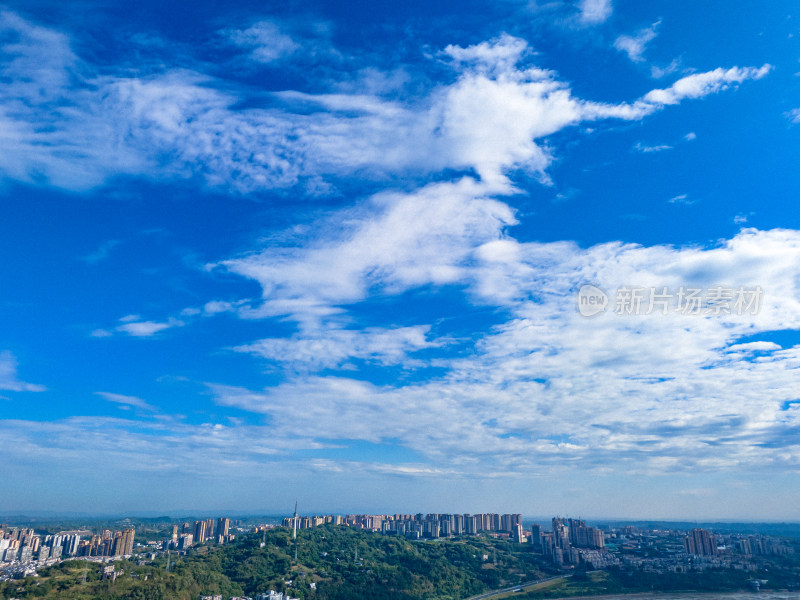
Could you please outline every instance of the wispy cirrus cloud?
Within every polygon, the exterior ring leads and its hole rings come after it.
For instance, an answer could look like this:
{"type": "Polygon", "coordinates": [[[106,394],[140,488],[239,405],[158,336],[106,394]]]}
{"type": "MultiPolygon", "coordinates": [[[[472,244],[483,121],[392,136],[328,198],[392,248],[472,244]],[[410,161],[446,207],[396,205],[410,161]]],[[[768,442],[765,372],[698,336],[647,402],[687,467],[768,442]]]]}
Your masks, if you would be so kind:
{"type": "Polygon", "coordinates": [[[128,315],[119,319],[119,324],[111,328],[101,328],[93,330],[90,335],[97,338],[110,337],[117,333],[123,333],[135,337],[152,337],[161,332],[172,328],[185,326],[186,321],[173,317],[163,321],[155,321],[142,319],[139,315],[128,315]]]}
{"type": "MultiPolygon", "coordinates": [[[[299,327],[289,338],[259,337],[234,349],[294,368],[280,385],[255,391],[239,386],[211,385],[216,403],[268,418],[269,429],[209,425],[198,429],[226,451],[215,463],[249,467],[284,447],[319,448],[325,436],[379,443],[393,441],[425,458],[407,470],[424,471],[445,460],[461,473],[476,474],[490,465],[516,477],[571,464],[593,469],[665,471],[767,465],[795,469],[798,463],[797,444],[789,437],[799,418],[791,404],[798,351],[747,337],[800,327],[796,288],[799,241],[796,232],[749,230],[712,248],[603,244],[583,249],[572,243],[521,243],[511,236],[518,215],[504,199],[515,193],[512,174],[524,171],[547,185],[554,154],[548,139],[571,126],[608,119],[638,121],[668,106],[764,77],[772,67],[735,67],[694,74],[624,103],[580,99],[557,73],[531,65],[535,57],[525,41],[506,34],[468,47],[450,45],[434,55],[439,68],[449,68],[449,78],[411,98],[391,95],[392,86],[373,73],[375,87],[362,94],[346,88],[262,93],[252,103],[248,88],[195,71],[168,69],[145,76],[99,73],[73,53],[66,37],[11,16],[0,24],[22,41],[2,47],[16,83],[0,91],[0,105],[11,145],[0,152],[0,164],[8,178],[83,190],[124,174],[165,179],[196,178],[205,185],[241,193],[319,183],[356,173],[363,179],[405,178],[406,190],[376,194],[294,232],[209,266],[259,283],[262,295],[251,301],[214,301],[178,316],[150,320],[132,314],[95,334],[151,337],[201,317],[231,312],[247,319],[291,318],[299,327]],[[586,280],[612,291],[620,286],[761,285],[767,292],[761,312],[741,318],[670,315],[624,316],[609,312],[588,321],[575,311],[576,286],[586,280]],[[457,287],[472,305],[496,308],[502,319],[474,335],[474,352],[432,360],[419,357],[445,342],[428,323],[359,328],[356,306],[377,294],[388,304],[423,288],[433,293],[457,287]],[[359,379],[350,371],[356,362],[395,367],[414,359],[443,373],[424,382],[381,384],[359,379]],[[237,457],[243,432],[261,437],[237,457]],[[38,60],[46,65],[27,80],[19,75],[38,60]],[[450,181],[430,181],[430,174],[456,172],[450,181]],[[325,434],[309,433],[308,423],[326,423],[325,434]],[[753,391],[769,381],[770,395],[753,391]]],[[[108,422],[129,448],[151,438],[167,456],[147,467],[171,472],[186,464],[199,441],[189,426],[146,424],[159,432],[148,435],[142,422],[108,422]]],[[[300,50],[265,23],[233,40],[254,61],[275,62],[300,50]]],[[[52,427],[60,432],[85,431],[96,449],[109,450],[110,437],[95,423],[79,422],[52,427]]],[[[604,22],[611,15],[611,3],[587,0],[580,5],[587,24],[604,22]]],[[[138,397],[101,392],[105,400],[143,409],[150,404],[138,397]]],[[[58,438],[69,458],[80,456],[65,433],[58,438]]],[[[20,388],[14,364],[5,379],[20,388]]],[[[36,439],[32,446],[44,454],[48,444],[36,439]]]]}
{"type": "Polygon", "coordinates": [[[681,58],[674,58],[668,65],[664,66],[654,65],[656,64],[651,65],[651,77],[655,79],[659,79],[676,72],[681,68],[681,58]]]}
{"type": "Polygon", "coordinates": [[[579,14],[579,18],[582,23],[589,25],[595,25],[604,22],[612,15],[613,8],[611,0],[581,0],[578,4],[579,14]]]}
{"type": "MultiPolygon", "coordinates": [[[[340,312],[338,305],[363,299],[372,287],[400,290],[428,283],[439,285],[458,281],[476,246],[497,239],[515,220],[511,208],[494,198],[514,190],[504,173],[513,168],[528,168],[545,179],[550,154],[535,141],[581,121],[608,118],[639,119],[683,97],[697,97],[720,90],[727,82],[763,77],[770,67],[734,69],[683,79],[667,90],[657,90],[630,104],[611,105],[577,100],[551,73],[533,68],[517,70],[516,65],[528,45],[507,35],[494,41],[466,48],[449,47],[444,51],[465,70],[455,83],[434,95],[434,108],[424,114],[439,114],[436,143],[428,145],[426,127],[395,128],[413,132],[417,143],[406,146],[436,168],[473,168],[480,178],[465,177],[454,183],[432,184],[409,193],[382,193],[354,208],[331,216],[305,244],[271,248],[212,264],[260,282],[264,291],[264,304],[252,314],[266,315],[294,315],[299,319],[324,319],[340,312]]],[[[340,95],[309,96],[292,93],[286,97],[322,105],[329,111],[358,110],[380,118],[415,120],[407,108],[375,98],[340,95]]],[[[394,153],[391,159],[396,166],[405,164],[402,156],[394,153]]],[[[370,145],[369,136],[353,136],[362,144],[370,145]]]]}
{"type": "Polygon", "coordinates": [[[17,374],[18,366],[18,362],[14,354],[9,350],[0,351],[0,390],[16,392],[39,392],[46,391],[47,387],[37,384],[27,383],[19,379],[17,374]]]}
{"type": "Polygon", "coordinates": [[[183,322],[175,319],[171,319],[165,322],[147,321],[133,321],[124,323],[116,327],[117,331],[123,332],[135,337],[150,337],[160,332],[173,327],[182,326],[183,322]]]}
{"type": "Polygon", "coordinates": [[[294,40],[291,35],[284,32],[278,24],[272,21],[260,21],[245,29],[229,29],[222,33],[234,44],[249,51],[251,60],[261,63],[272,63],[290,56],[301,49],[301,45],[294,40]]]}
{"type": "Polygon", "coordinates": [[[457,182],[432,184],[411,193],[381,193],[361,206],[332,215],[330,219],[317,225],[321,234],[314,234],[320,241],[292,247],[269,247],[259,252],[223,261],[213,266],[258,281],[263,288],[263,302],[257,309],[245,309],[244,314],[254,316],[291,315],[299,321],[308,322],[331,317],[341,312],[340,305],[364,300],[371,291],[380,290],[395,294],[405,290],[429,284],[444,285],[462,280],[474,247],[499,237],[505,227],[516,222],[512,210],[505,204],[485,196],[486,187],[469,177],[457,182]]]}
{"type": "Polygon", "coordinates": [[[121,136],[112,123],[96,114],[97,105],[103,96],[101,80],[93,79],[92,69],[79,59],[72,49],[68,35],[31,23],[6,9],[0,13],[0,28],[6,42],[0,45],[0,55],[4,60],[2,75],[7,81],[0,93],[0,119],[2,142],[0,153],[0,169],[4,177],[26,182],[49,184],[67,189],[80,190],[99,185],[115,172],[135,172],[142,167],[141,157],[121,143],[121,136]]]}
{"type": "MultiPolygon", "coordinates": [[[[377,460],[345,460],[336,451],[347,450],[346,441],[322,444],[310,438],[285,437],[269,426],[222,423],[211,420],[192,424],[176,418],[148,418],[72,417],[51,421],[8,419],[0,422],[0,442],[3,446],[7,481],[25,481],[29,489],[37,491],[64,485],[59,497],[62,506],[85,506],[85,486],[96,485],[99,491],[93,497],[93,510],[106,511],[119,510],[122,495],[124,504],[141,502],[143,506],[179,504],[182,510],[205,511],[209,502],[224,504],[230,501],[230,485],[252,490],[254,472],[270,472],[269,480],[252,492],[236,492],[237,506],[256,501],[268,492],[280,503],[292,503],[298,488],[288,483],[298,479],[312,481],[317,488],[337,489],[343,485],[339,473],[347,472],[347,487],[371,483],[363,489],[381,488],[367,493],[381,499],[384,490],[397,490],[398,477],[411,478],[415,490],[419,488],[418,478],[437,476],[463,477],[452,468],[442,468],[413,460],[388,463],[377,460]],[[109,477],[115,480],[114,491],[106,495],[101,492],[109,477]],[[275,489],[275,482],[285,483],[290,489],[286,494],[275,489]],[[83,486],[67,485],[79,478],[83,486]]],[[[0,510],[14,510],[13,498],[7,495],[0,499],[0,510]]]]}
{"type": "MultiPolygon", "coordinates": [[[[711,248],[603,244],[585,249],[568,242],[535,244],[499,239],[481,244],[459,275],[478,301],[505,306],[512,318],[485,332],[473,355],[436,361],[447,373],[424,382],[381,386],[345,377],[302,377],[259,391],[220,385],[211,386],[218,403],[269,416],[271,423],[287,435],[301,435],[307,420],[331,424],[325,435],[380,443],[392,439],[436,464],[446,461],[462,473],[478,472],[489,464],[506,466],[513,474],[540,474],[567,464],[596,471],[632,470],[651,474],[686,470],[751,469],[770,465],[784,469],[800,469],[800,445],[790,439],[799,422],[800,412],[785,403],[795,398],[794,371],[800,360],[799,347],[782,347],[766,339],[746,341],[775,330],[800,329],[800,292],[797,288],[800,241],[798,232],[746,230],[734,238],[711,248]],[[633,315],[617,314],[614,290],[626,286],[671,290],[673,302],[681,287],[710,288],[721,283],[733,288],[759,286],[764,292],[759,311],[744,314],[692,315],[656,310],[633,315]],[[607,312],[590,320],[576,311],[577,288],[588,280],[608,291],[611,304],[607,312]],[[762,394],[759,382],[769,383],[770,394],[762,394]]],[[[333,363],[318,363],[316,369],[330,368],[333,363]]]]}
{"type": "Polygon", "coordinates": [[[341,329],[332,327],[300,333],[290,338],[269,338],[233,348],[239,352],[248,353],[271,361],[283,363],[300,370],[318,370],[328,368],[343,368],[352,360],[364,360],[383,365],[403,364],[409,362],[408,355],[420,350],[439,346],[442,342],[432,342],[427,339],[430,326],[412,326],[414,327],[386,328],[341,329]]]}
{"type": "Polygon", "coordinates": [[[638,142],[634,145],[634,149],[639,152],[646,153],[650,153],[659,152],[672,149],[674,147],[666,144],[650,145],[645,144],[638,142]]]}
{"type": "MultiPolygon", "coordinates": [[[[608,104],[577,99],[555,73],[523,65],[529,51],[525,41],[506,35],[468,47],[447,46],[443,52],[452,61],[453,81],[412,100],[394,100],[363,93],[301,93],[290,90],[267,94],[271,101],[243,109],[240,102],[251,92],[232,83],[196,71],[168,69],[135,78],[128,73],[103,74],[75,54],[66,35],[32,24],[6,11],[0,27],[20,41],[0,47],[6,61],[5,76],[14,83],[0,90],[0,116],[7,141],[0,152],[0,167],[7,178],[77,190],[95,187],[114,177],[128,175],[164,179],[195,179],[207,185],[244,193],[297,186],[318,187],[326,180],[358,172],[362,177],[421,176],[451,169],[477,172],[482,180],[500,186],[514,169],[532,173],[545,182],[552,158],[544,139],[580,122],[607,119],[637,120],[685,98],[698,98],[745,80],[763,77],[770,67],[721,69],[684,78],[666,90],[654,90],[632,103],[608,104]]],[[[264,26],[245,39],[255,39],[270,28],[264,26]]],[[[602,14],[599,3],[592,14],[602,14]]]]}
{"type": "Polygon", "coordinates": [[[721,91],[747,80],[758,80],[767,75],[772,69],[772,65],[766,64],[760,67],[747,67],[743,68],[735,67],[728,69],[719,68],[705,73],[698,73],[687,76],[680,79],[668,88],[649,91],[642,99],[657,105],[672,105],[688,98],[698,98],[721,91]]]}
{"type": "Polygon", "coordinates": [[[641,62],[645,60],[643,56],[647,45],[657,37],[657,29],[660,24],[660,20],[650,26],[641,30],[634,35],[621,35],[614,41],[614,47],[618,50],[625,53],[632,62],[641,62]]]}
{"type": "Polygon", "coordinates": [[[152,412],[158,410],[154,406],[148,403],[144,400],[138,397],[108,392],[94,392],[108,402],[115,403],[124,407],[132,407],[152,412]]]}
{"type": "Polygon", "coordinates": [[[694,203],[694,200],[690,199],[688,193],[684,193],[673,197],[668,200],[668,203],[674,204],[678,204],[689,205],[694,203]]]}
{"type": "Polygon", "coordinates": [[[12,448],[6,446],[8,459],[27,469],[28,478],[44,469],[52,479],[69,472],[69,477],[81,473],[89,477],[100,465],[124,479],[131,475],[142,477],[147,475],[189,473],[211,478],[223,477],[226,472],[243,477],[257,467],[262,468],[271,457],[284,457],[292,450],[321,448],[319,444],[310,440],[288,439],[276,435],[264,426],[234,426],[211,422],[189,424],[173,418],[125,419],[121,418],[78,416],[47,422],[6,419],[0,429],[0,439],[5,444],[16,437],[18,443],[12,448]]]}
{"type": "Polygon", "coordinates": [[[87,255],[80,257],[84,262],[91,264],[95,264],[105,260],[110,256],[112,250],[122,242],[118,240],[109,240],[104,242],[93,252],[87,255]]]}

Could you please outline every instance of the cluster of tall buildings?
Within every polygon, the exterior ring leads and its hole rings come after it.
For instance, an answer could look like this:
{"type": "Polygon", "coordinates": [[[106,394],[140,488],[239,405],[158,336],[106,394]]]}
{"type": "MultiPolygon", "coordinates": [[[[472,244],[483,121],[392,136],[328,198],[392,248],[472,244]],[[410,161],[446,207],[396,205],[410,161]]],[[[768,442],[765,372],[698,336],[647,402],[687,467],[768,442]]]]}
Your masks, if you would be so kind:
{"type": "Polygon", "coordinates": [[[82,540],[79,544],[77,556],[90,556],[113,557],[132,555],[133,549],[135,529],[129,528],[121,531],[104,530],[101,535],[93,535],[87,540],[82,540]]]}
{"type": "Polygon", "coordinates": [[[581,549],[588,549],[599,550],[605,548],[605,536],[603,530],[587,525],[585,521],[580,519],[565,519],[558,517],[554,517],[551,522],[553,530],[545,533],[537,523],[532,526],[529,540],[532,545],[544,555],[550,557],[556,565],[577,564],[581,563],[581,549]]]}
{"type": "Polygon", "coordinates": [[[735,547],[740,553],[748,555],[783,555],[791,553],[791,548],[785,545],[780,543],[774,539],[761,536],[748,536],[745,538],[739,539],[735,541],[735,547]]]}
{"type": "MultiPolygon", "coordinates": [[[[746,537],[740,537],[736,539],[728,539],[727,549],[734,548],[738,552],[744,555],[779,555],[789,553],[792,549],[772,538],[751,535],[746,537]]],[[[699,556],[718,556],[724,553],[718,547],[717,539],[713,533],[704,529],[695,528],[691,530],[684,539],[684,547],[687,554],[699,556]]],[[[725,549],[725,536],[723,536],[723,549],[725,549]]]]}
{"type": "Polygon", "coordinates": [[[232,540],[234,536],[229,532],[230,528],[230,519],[222,517],[216,520],[212,519],[198,520],[192,524],[185,522],[180,525],[172,525],[171,547],[183,550],[194,544],[199,544],[210,540],[221,544],[226,543],[232,540]]]}
{"type": "Polygon", "coordinates": [[[471,535],[484,532],[508,533],[518,541],[522,542],[522,514],[456,514],[418,513],[414,514],[374,515],[369,514],[349,515],[334,515],[303,517],[288,517],[283,519],[283,526],[293,528],[295,518],[298,529],[310,528],[328,524],[343,525],[405,536],[412,539],[449,537],[460,535],[471,535]]]}
{"type": "Polygon", "coordinates": [[[42,536],[34,533],[34,529],[12,528],[2,525],[0,529],[0,559],[5,562],[29,562],[35,559],[40,562],[65,557],[95,556],[106,557],[132,555],[135,531],[132,527],[121,531],[104,530],[101,535],[92,535],[83,540],[80,532],[63,532],[58,534],[42,536]]]}
{"type": "Polygon", "coordinates": [[[13,528],[9,529],[5,524],[0,527],[0,558],[4,562],[11,562],[17,560],[23,560],[27,561],[32,560],[33,554],[38,553],[41,543],[41,537],[34,535],[33,529],[21,529],[13,528]]]}
{"type": "MultiPolygon", "coordinates": [[[[33,529],[19,528],[10,528],[6,525],[0,525],[0,562],[16,562],[25,563],[35,561],[40,563],[70,557],[93,557],[108,558],[128,556],[133,553],[135,529],[130,528],[114,531],[106,529],[101,534],[93,534],[89,531],[67,531],[52,535],[43,535],[35,534],[33,529]]],[[[235,537],[229,532],[231,523],[229,518],[203,520],[173,526],[171,539],[166,543],[168,547],[184,549],[192,545],[212,540],[218,543],[227,543],[235,537]]]]}
{"type": "Polygon", "coordinates": [[[691,530],[684,540],[684,547],[688,555],[689,554],[703,556],[717,556],[718,550],[716,539],[712,533],[704,529],[695,528],[691,530]]]}

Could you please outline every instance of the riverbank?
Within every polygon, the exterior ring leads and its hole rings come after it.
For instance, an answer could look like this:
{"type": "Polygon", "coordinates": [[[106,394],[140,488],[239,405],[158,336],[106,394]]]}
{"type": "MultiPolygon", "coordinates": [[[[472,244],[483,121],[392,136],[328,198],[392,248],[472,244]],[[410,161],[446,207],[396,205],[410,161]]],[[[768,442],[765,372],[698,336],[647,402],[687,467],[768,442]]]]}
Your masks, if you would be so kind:
{"type": "MultiPolygon", "coordinates": [[[[550,598],[546,600],[694,600],[711,600],[712,598],[720,600],[736,600],[741,598],[765,600],[794,599],[800,600],[800,592],[784,590],[763,590],[756,592],[749,589],[740,589],[720,592],[708,591],[634,592],[627,593],[623,592],[610,594],[562,596],[550,598]]],[[[526,598],[521,595],[517,598],[526,598]]]]}

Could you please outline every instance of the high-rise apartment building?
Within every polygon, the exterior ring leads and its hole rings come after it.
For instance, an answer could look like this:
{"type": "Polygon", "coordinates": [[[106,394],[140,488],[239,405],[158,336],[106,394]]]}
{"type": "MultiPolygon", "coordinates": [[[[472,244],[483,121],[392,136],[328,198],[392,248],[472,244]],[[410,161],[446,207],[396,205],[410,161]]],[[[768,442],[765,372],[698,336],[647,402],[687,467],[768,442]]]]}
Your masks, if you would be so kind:
{"type": "Polygon", "coordinates": [[[225,536],[229,535],[230,519],[228,518],[219,518],[217,521],[217,536],[225,536]]]}
{"type": "Polygon", "coordinates": [[[541,547],[541,534],[542,536],[541,526],[537,524],[533,524],[531,527],[531,534],[529,542],[533,546],[537,549],[541,547]]]}
{"type": "Polygon", "coordinates": [[[717,547],[716,540],[712,533],[706,530],[694,528],[684,540],[685,551],[689,554],[705,556],[712,556],[717,554],[717,547]]]}
{"type": "Polygon", "coordinates": [[[194,525],[194,529],[193,538],[195,543],[203,543],[207,538],[207,525],[206,521],[195,521],[194,525]]]}

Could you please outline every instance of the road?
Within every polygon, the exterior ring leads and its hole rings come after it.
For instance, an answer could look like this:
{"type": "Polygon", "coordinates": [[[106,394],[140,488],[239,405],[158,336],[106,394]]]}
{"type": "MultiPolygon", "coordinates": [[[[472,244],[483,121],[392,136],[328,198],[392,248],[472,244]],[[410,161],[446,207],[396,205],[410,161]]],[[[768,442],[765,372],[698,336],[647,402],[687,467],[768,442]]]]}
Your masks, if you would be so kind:
{"type": "Polygon", "coordinates": [[[564,579],[571,577],[571,573],[567,575],[561,575],[534,581],[525,582],[502,589],[489,592],[471,597],[466,600],[485,600],[501,594],[508,593],[518,589],[523,590],[528,587],[531,587],[543,583],[559,579],[564,579]]]}

